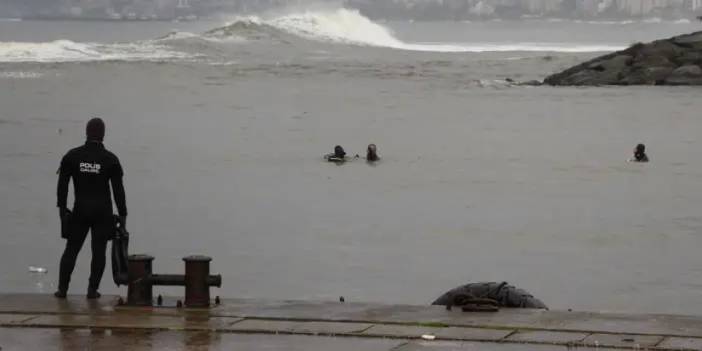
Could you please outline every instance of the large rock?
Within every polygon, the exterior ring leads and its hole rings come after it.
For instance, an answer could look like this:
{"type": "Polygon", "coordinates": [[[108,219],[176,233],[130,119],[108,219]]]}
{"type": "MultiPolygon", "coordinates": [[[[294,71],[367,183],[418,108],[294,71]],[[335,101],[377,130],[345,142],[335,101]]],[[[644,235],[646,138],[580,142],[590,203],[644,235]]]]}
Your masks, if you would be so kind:
{"type": "Polygon", "coordinates": [[[702,85],[702,35],[702,31],[644,44],[638,43],[624,50],[599,57],[548,77],[544,80],[544,84],[560,86],[607,85],[702,85]]]}
{"type": "Polygon", "coordinates": [[[673,43],[679,46],[689,48],[695,48],[700,49],[702,46],[702,32],[698,32],[686,35],[683,35],[673,38],[673,43]]]}
{"type": "Polygon", "coordinates": [[[484,282],[480,283],[472,283],[457,287],[447,292],[435,300],[431,305],[457,306],[464,302],[474,299],[486,299],[493,300],[499,307],[514,308],[548,309],[543,302],[524,290],[515,287],[506,282],[496,283],[498,282],[484,282]]]}
{"type": "Polygon", "coordinates": [[[676,58],[676,62],[681,65],[693,65],[702,66],[702,50],[698,52],[687,52],[676,58]]]}
{"type": "Polygon", "coordinates": [[[686,65],[678,68],[673,71],[666,79],[665,83],[669,85],[702,85],[702,67],[695,65],[686,65]]]}
{"type": "Polygon", "coordinates": [[[696,65],[685,65],[687,66],[682,66],[674,70],[672,73],[673,76],[692,77],[697,77],[702,76],[702,68],[696,65]]]}
{"type": "Polygon", "coordinates": [[[660,85],[664,84],[666,79],[670,76],[673,71],[673,68],[667,66],[663,67],[641,67],[633,70],[619,81],[623,85],[660,85]]]}
{"type": "Polygon", "coordinates": [[[673,68],[677,66],[672,60],[665,56],[657,55],[644,56],[639,54],[633,61],[632,67],[637,68],[663,67],[670,67],[672,72],[673,68]]]}

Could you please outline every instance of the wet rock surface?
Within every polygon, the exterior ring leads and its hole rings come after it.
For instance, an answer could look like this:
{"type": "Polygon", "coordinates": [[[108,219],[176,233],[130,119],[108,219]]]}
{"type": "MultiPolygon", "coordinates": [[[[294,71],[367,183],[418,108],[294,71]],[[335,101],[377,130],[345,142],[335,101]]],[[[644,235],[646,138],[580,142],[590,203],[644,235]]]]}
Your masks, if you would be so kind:
{"type": "Polygon", "coordinates": [[[544,80],[544,84],[558,86],[628,85],[702,85],[702,31],[657,41],[646,44],[638,43],[624,50],[599,57],[548,77],[544,80]]]}
{"type": "Polygon", "coordinates": [[[519,289],[506,282],[482,282],[480,283],[471,283],[458,287],[447,292],[434,301],[431,305],[439,305],[450,306],[454,305],[459,306],[464,302],[474,299],[487,299],[495,301],[499,307],[512,308],[520,308],[547,309],[547,306],[541,301],[522,289],[519,289]]]}

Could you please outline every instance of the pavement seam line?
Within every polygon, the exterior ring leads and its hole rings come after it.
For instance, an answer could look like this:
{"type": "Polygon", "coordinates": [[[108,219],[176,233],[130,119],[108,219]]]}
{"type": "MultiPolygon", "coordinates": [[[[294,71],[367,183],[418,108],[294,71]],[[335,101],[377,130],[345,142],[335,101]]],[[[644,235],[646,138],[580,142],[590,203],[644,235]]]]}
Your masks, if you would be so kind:
{"type": "Polygon", "coordinates": [[[406,346],[410,344],[410,341],[405,341],[407,342],[403,342],[395,346],[388,350],[389,351],[397,351],[406,346]]]}
{"type": "Polygon", "coordinates": [[[230,327],[247,320],[246,318],[238,318],[238,320],[234,320],[236,321],[229,323],[231,324],[227,324],[227,327],[230,327]]]}
{"type": "Polygon", "coordinates": [[[361,330],[355,331],[354,333],[358,334],[362,334],[375,326],[375,324],[370,324],[369,326],[361,330]]]}
{"type": "Polygon", "coordinates": [[[34,319],[41,317],[41,315],[36,315],[29,317],[18,322],[20,324],[27,323],[34,319]]]}
{"type": "Polygon", "coordinates": [[[589,337],[595,334],[596,333],[584,333],[585,335],[586,336],[581,339],[577,341],[584,344],[584,340],[585,340],[589,337]]]}
{"type": "Polygon", "coordinates": [[[520,331],[517,329],[513,329],[513,330],[502,338],[497,341],[505,341],[510,337],[513,335],[518,333],[520,331]]]}

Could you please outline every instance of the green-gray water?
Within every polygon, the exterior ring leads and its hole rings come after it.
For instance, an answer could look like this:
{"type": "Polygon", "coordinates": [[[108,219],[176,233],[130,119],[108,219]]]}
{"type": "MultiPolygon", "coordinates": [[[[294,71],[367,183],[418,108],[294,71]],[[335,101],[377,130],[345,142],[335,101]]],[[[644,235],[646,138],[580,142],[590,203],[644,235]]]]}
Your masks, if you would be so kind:
{"type": "MultiPolygon", "coordinates": [[[[698,24],[586,23],[550,21],[465,23],[375,23],[340,10],[329,14],[249,19],[206,35],[223,23],[120,23],[0,22],[0,197],[3,243],[0,247],[0,290],[5,291],[52,292],[61,250],[55,201],[56,170],[64,151],[83,142],[84,122],[96,114],[108,122],[106,146],[120,156],[125,169],[132,251],[156,255],[155,272],[181,273],[183,255],[201,253],[214,256],[213,271],[223,274],[224,286],[216,295],[297,299],[336,299],[427,304],[443,292],[468,281],[506,280],[532,292],[551,307],[638,312],[702,313],[702,211],[702,150],[699,88],[645,87],[587,88],[511,87],[503,79],[535,80],[610,49],[694,30],[698,24]],[[362,153],[368,143],[376,143],[383,160],[374,168],[359,160],[339,167],[321,161],[339,143],[351,154],[362,153]],[[626,163],[638,142],[647,143],[651,164],[626,163]],[[39,277],[26,272],[29,265],[48,267],[49,274],[39,277]]],[[[70,292],[85,293],[89,246],[84,246],[70,292]]],[[[117,292],[107,272],[102,291],[117,292]]]]}

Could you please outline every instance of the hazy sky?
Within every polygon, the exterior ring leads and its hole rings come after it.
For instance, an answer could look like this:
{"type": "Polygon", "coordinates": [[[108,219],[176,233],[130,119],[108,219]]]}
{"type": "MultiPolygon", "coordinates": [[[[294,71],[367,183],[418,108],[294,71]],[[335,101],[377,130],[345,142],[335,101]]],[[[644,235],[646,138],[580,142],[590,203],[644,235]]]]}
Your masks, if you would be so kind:
{"type": "MultiPolygon", "coordinates": [[[[490,0],[361,0],[230,0],[226,2],[210,0],[190,0],[194,6],[189,10],[176,10],[175,6],[178,2],[188,0],[94,0],[86,5],[84,1],[81,9],[74,5],[82,2],[77,0],[1,0],[0,5],[0,17],[18,17],[36,15],[50,16],[105,17],[109,15],[108,9],[113,9],[123,15],[132,13],[138,16],[155,16],[168,18],[176,15],[193,13],[207,15],[223,12],[232,13],[246,11],[251,12],[262,11],[274,7],[301,3],[307,6],[323,3],[358,8],[371,17],[429,19],[460,19],[479,16],[488,17],[518,17],[523,14],[539,14],[544,11],[550,12],[547,16],[558,17],[574,16],[575,1],[580,1],[580,10],[592,12],[586,15],[592,15],[599,10],[607,16],[625,17],[635,11],[646,10],[648,15],[677,18],[682,17],[694,17],[694,13],[688,9],[676,8],[672,4],[681,4],[680,0],[668,0],[671,5],[665,9],[654,9],[653,4],[662,4],[661,0],[630,0],[643,6],[629,6],[626,0],[513,0],[514,6],[498,6],[506,1],[490,0]]],[[[702,6],[702,0],[692,0],[698,2],[698,6],[702,6]]]]}

